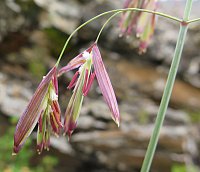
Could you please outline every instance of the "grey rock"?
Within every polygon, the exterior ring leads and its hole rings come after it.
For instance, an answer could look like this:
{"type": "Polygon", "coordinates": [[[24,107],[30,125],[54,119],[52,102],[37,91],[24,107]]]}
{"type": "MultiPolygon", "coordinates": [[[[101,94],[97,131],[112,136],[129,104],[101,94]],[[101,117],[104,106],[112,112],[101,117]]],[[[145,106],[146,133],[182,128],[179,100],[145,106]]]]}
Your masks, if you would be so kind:
{"type": "Polygon", "coordinates": [[[105,129],[107,128],[106,123],[102,122],[103,121],[96,120],[88,114],[87,116],[82,114],[81,114],[78,120],[78,124],[77,128],[81,130],[88,130],[101,129],[105,129]]]}
{"type": "MultiPolygon", "coordinates": [[[[100,131],[96,131],[80,133],[74,134],[72,138],[73,145],[75,145],[78,150],[80,149],[83,153],[90,154],[94,151],[96,152],[96,156],[100,162],[109,167],[113,169],[124,170],[122,169],[129,171],[132,167],[137,168],[141,167],[142,160],[144,156],[146,147],[151,133],[152,133],[153,125],[140,126],[138,125],[133,125],[128,131],[123,129],[123,125],[119,130],[100,131]]],[[[167,126],[162,128],[158,147],[153,168],[159,170],[161,166],[167,168],[166,171],[167,171],[172,167],[173,163],[184,163],[186,158],[192,159],[189,155],[195,155],[197,153],[191,150],[197,150],[197,146],[194,139],[191,139],[190,134],[189,134],[192,130],[183,126],[176,127],[176,126],[171,127],[167,126]],[[193,149],[189,148],[193,146],[193,149]]]]}
{"type": "Polygon", "coordinates": [[[14,116],[18,117],[21,116],[21,115],[28,103],[28,100],[31,98],[32,94],[32,89],[30,88],[31,84],[29,82],[25,82],[14,79],[11,80],[7,75],[0,73],[0,103],[1,111],[5,114],[10,116],[14,116]]]}
{"type": "Polygon", "coordinates": [[[186,80],[194,86],[198,88],[200,88],[200,56],[193,58],[190,62],[188,66],[188,68],[184,75],[185,79],[186,80]]]}
{"type": "Polygon", "coordinates": [[[6,35],[10,32],[15,32],[19,31],[22,27],[23,26],[25,26],[25,18],[18,12],[21,12],[20,6],[13,1],[11,0],[2,0],[0,3],[0,43],[6,35]]]}
{"type": "Polygon", "coordinates": [[[111,120],[111,116],[110,116],[111,114],[105,102],[102,99],[100,100],[93,101],[84,105],[83,109],[84,113],[90,114],[94,116],[96,118],[107,120],[109,120],[107,121],[111,120]]]}
{"type": "Polygon", "coordinates": [[[44,28],[53,26],[60,30],[69,34],[70,34],[75,30],[79,23],[81,16],[81,6],[74,1],[71,0],[69,1],[48,0],[44,0],[40,1],[41,0],[35,0],[35,3],[39,6],[47,10],[47,12],[44,19],[42,16],[40,19],[41,26],[44,27],[44,28]]]}
{"type": "MultiPolygon", "coordinates": [[[[166,22],[166,20],[159,18],[154,38],[150,47],[145,55],[139,57],[136,50],[137,42],[134,38],[119,38],[118,16],[105,28],[100,39],[99,45],[103,59],[118,99],[121,117],[121,125],[118,129],[111,117],[111,113],[103,99],[97,83],[94,83],[93,87],[88,97],[84,99],[84,102],[78,122],[77,128],[73,134],[70,143],[67,142],[67,137],[51,138],[51,144],[57,150],[57,154],[64,154],[61,158],[65,165],[71,167],[74,171],[78,166],[82,170],[89,171],[84,168],[87,164],[95,166],[95,171],[138,171],[141,166],[149,139],[153,129],[155,120],[157,113],[160,99],[165,85],[166,77],[172,57],[179,27],[177,24],[166,22]],[[96,167],[97,164],[101,164],[102,170],[96,167]]],[[[4,60],[11,64],[2,65],[0,76],[0,102],[1,112],[6,115],[13,116],[11,115],[19,116],[23,112],[31,97],[34,89],[31,81],[25,81],[20,79],[28,78],[23,70],[19,71],[17,67],[13,67],[12,64],[17,64],[23,66],[27,65],[30,60],[38,59],[47,66],[54,66],[55,59],[50,58],[51,54],[48,48],[48,41],[41,29],[54,27],[59,31],[69,34],[80,24],[93,17],[101,12],[117,8],[121,8],[122,1],[116,1],[96,0],[92,1],[74,0],[33,0],[41,9],[38,14],[39,26],[28,34],[28,47],[20,47],[19,51],[6,54],[4,60]]],[[[199,33],[199,26],[195,25],[190,28],[189,33],[190,39],[187,39],[179,74],[185,81],[177,79],[170,104],[161,133],[152,171],[170,171],[174,163],[186,164],[196,158],[199,158],[200,143],[199,132],[199,124],[191,124],[189,115],[184,109],[195,109],[199,110],[200,105],[199,76],[199,55],[198,48],[200,44],[199,33]]],[[[12,0],[7,0],[6,4],[0,5],[0,40],[10,32],[14,32],[20,30],[24,24],[24,17],[21,13],[22,8],[12,0]]],[[[81,42],[95,39],[99,30],[109,16],[105,16],[93,22],[83,29],[76,35],[76,39],[81,42]]],[[[66,83],[61,79],[61,91],[65,90],[66,83]]],[[[58,100],[66,100],[66,94],[60,94],[61,98],[58,100]]],[[[171,8],[167,13],[173,13],[175,8],[171,8]]],[[[179,11],[175,9],[175,14],[180,15],[179,11]]],[[[171,1],[171,7],[173,7],[174,1],[171,1]]]]}
{"type": "Polygon", "coordinates": [[[58,150],[64,154],[67,154],[74,155],[75,152],[74,151],[72,148],[72,147],[69,143],[68,141],[67,143],[67,138],[65,137],[58,137],[60,138],[55,137],[51,137],[51,146],[58,150]]]}

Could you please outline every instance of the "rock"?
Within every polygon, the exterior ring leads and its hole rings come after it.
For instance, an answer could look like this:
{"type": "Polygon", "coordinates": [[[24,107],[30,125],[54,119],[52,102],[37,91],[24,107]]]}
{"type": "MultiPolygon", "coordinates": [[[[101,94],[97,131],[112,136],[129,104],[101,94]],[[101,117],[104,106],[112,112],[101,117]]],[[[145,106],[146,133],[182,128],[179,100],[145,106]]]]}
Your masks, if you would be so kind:
{"type": "Polygon", "coordinates": [[[102,129],[106,129],[107,127],[106,123],[102,122],[103,121],[96,120],[88,115],[87,116],[82,114],[81,114],[78,121],[79,121],[78,123],[78,127],[76,127],[82,131],[85,131],[97,129],[101,130],[102,129]]]}
{"type": "MultiPolygon", "coordinates": [[[[121,119],[122,123],[132,123],[134,122],[138,124],[145,125],[149,123],[154,123],[158,112],[158,105],[157,105],[150,101],[149,100],[145,100],[143,99],[141,104],[141,100],[137,100],[131,107],[131,104],[125,103],[121,105],[120,104],[121,119]]],[[[172,126],[185,125],[190,123],[190,120],[187,113],[183,111],[179,110],[175,110],[171,108],[168,108],[165,119],[165,125],[170,126],[172,126]]]]}
{"type": "MultiPolygon", "coordinates": [[[[90,93],[84,101],[77,127],[71,138],[71,142],[67,143],[67,137],[51,138],[52,153],[59,157],[59,171],[91,171],[95,172],[110,171],[139,171],[154,124],[170,64],[173,55],[179,27],[175,22],[171,23],[159,17],[154,38],[150,47],[145,55],[139,56],[137,52],[137,42],[135,38],[119,38],[119,33],[118,23],[119,15],[106,27],[101,36],[98,44],[106,67],[117,96],[121,117],[120,129],[118,128],[111,118],[111,114],[95,81],[90,93]]],[[[121,8],[122,1],[112,1],[98,0],[92,1],[74,0],[43,0],[25,1],[18,3],[12,0],[0,1],[0,42],[1,65],[0,78],[0,105],[2,114],[0,123],[4,124],[6,116],[19,116],[23,112],[39,82],[35,77],[41,78],[49,68],[55,64],[56,59],[50,57],[57,57],[66,39],[65,34],[69,35],[77,26],[98,14],[102,12],[116,8],[121,8]]],[[[190,26],[182,59],[173,93],[161,133],[157,151],[151,171],[170,171],[175,162],[184,165],[199,158],[200,143],[199,132],[199,122],[191,123],[190,116],[187,111],[196,111],[196,117],[200,109],[199,59],[199,26],[194,24],[190,26]]],[[[62,59],[68,61],[79,49],[87,47],[89,43],[94,41],[101,27],[110,15],[106,15],[91,23],[79,31],[75,36],[76,41],[70,44],[69,49],[70,54],[68,58],[62,59]]],[[[74,71],[67,75],[68,79],[59,79],[60,91],[59,89],[62,113],[72,92],[66,91],[66,84],[70,79],[74,71]]],[[[183,8],[180,2],[169,1],[163,5],[161,11],[170,8],[166,13],[180,15],[180,11],[172,7],[176,3],[183,8]]],[[[5,127],[1,124],[0,134],[4,133],[5,127]]],[[[193,11],[199,12],[198,5],[194,5],[193,11]]],[[[61,66],[66,65],[62,62],[61,66]]]]}
{"type": "MultiPolygon", "coordinates": [[[[129,93],[137,89],[138,90],[142,93],[147,94],[152,97],[158,100],[160,100],[164,88],[166,77],[166,76],[165,72],[164,72],[158,68],[152,67],[148,67],[150,66],[146,64],[140,64],[140,62],[136,60],[131,61],[130,59],[129,61],[123,60],[117,60],[114,65],[112,60],[112,66],[109,60],[106,61],[106,62],[109,67],[109,71],[113,71],[112,73],[110,72],[110,77],[113,82],[115,86],[121,88],[120,92],[122,92],[122,95],[126,96],[126,97],[131,99],[133,93],[129,93]],[[125,82],[118,82],[118,78],[123,78],[121,79],[125,82]],[[111,74],[113,73],[114,75],[111,74]]],[[[200,90],[185,82],[180,80],[181,79],[177,79],[174,87],[171,99],[171,104],[177,106],[199,109],[200,105],[199,101],[200,97],[200,90]]],[[[135,97],[138,98],[137,94],[135,97]]]]}
{"type": "MultiPolygon", "coordinates": [[[[89,154],[96,152],[96,158],[103,164],[109,167],[109,168],[121,171],[129,171],[132,169],[139,169],[141,166],[142,160],[144,157],[146,147],[148,143],[149,137],[153,126],[143,126],[133,125],[131,129],[127,131],[123,129],[122,125],[121,130],[115,131],[112,130],[108,131],[97,131],[81,133],[78,133],[72,136],[72,142],[75,147],[79,150],[80,149],[83,155],[84,153],[89,154]]],[[[162,163],[162,168],[165,167],[167,172],[172,167],[173,163],[185,163],[185,158],[189,158],[188,153],[193,154],[194,152],[189,149],[190,146],[185,145],[191,145],[191,138],[189,137],[190,129],[182,126],[178,127],[163,127],[161,132],[160,139],[157,152],[155,157],[154,162],[153,168],[159,171],[162,163]]],[[[192,145],[197,151],[197,146],[193,140],[192,145]]]]}
{"type": "Polygon", "coordinates": [[[61,153],[65,154],[74,155],[75,152],[74,151],[69,143],[69,142],[66,141],[66,137],[61,137],[57,138],[55,137],[51,137],[51,146],[56,149],[60,151],[61,153]]]}
{"type": "Polygon", "coordinates": [[[0,2],[0,36],[0,43],[6,35],[10,32],[15,32],[19,31],[20,27],[21,29],[23,25],[24,27],[25,20],[23,16],[19,12],[21,11],[21,7],[18,5],[13,1],[4,0],[0,2]]]}
{"type": "Polygon", "coordinates": [[[39,6],[45,9],[47,12],[42,14],[40,22],[41,23],[40,25],[45,28],[53,26],[62,31],[66,33],[70,34],[75,30],[79,23],[81,15],[81,6],[74,1],[70,0],[71,1],[61,1],[63,2],[56,0],[45,0],[39,1],[41,0],[35,0],[35,3],[39,6]]]}
{"type": "Polygon", "coordinates": [[[25,82],[14,79],[11,80],[7,75],[0,73],[0,81],[1,79],[0,86],[0,105],[2,113],[7,115],[12,116],[18,117],[21,116],[21,115],[28,103],[28,102],[32,95],[32,89],[30,88],[31,84],[30,82],[25,82]]]}
{"type": "Polygon", "coordinates": [[[187,71],[186,71],[184,76],[185,80],[189,82],[192,85],[198,88],[200,88],[200,80],[199,82],[200,74],[199,75],[200,67],[200,58],[199,56],[194,58],[190,61],[190,62],[187,68],[187,71]]]}
{"type": "Polygon", "coordinates": [[[83,113],[92,114],[96,119],[100,119],[102,118],[104,120],[110,120],[110,112],[106,104],[103,100],[101,100],[97,101],[99,100],[88,103],[87,101],[87,103],[84,107],[83,111],[86,111],[83,113]]]}

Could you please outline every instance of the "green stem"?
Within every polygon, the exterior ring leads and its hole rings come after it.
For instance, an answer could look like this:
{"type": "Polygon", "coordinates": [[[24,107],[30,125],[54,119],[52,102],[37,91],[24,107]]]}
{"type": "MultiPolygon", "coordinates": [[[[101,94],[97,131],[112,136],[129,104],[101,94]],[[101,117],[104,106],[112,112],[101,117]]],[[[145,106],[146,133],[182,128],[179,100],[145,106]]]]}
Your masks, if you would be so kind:
{"type": "Polygon", "coordinates": [[[187,0],[185,7],[183,18],[183,20],[187,22],[189,19],[192,7],[193,1],[194,0],[187,0]]]}
{"type": "Polygon", "coordinates": [[[174,54],[170,70],[168,76],[167,80],[162,99],[160,105],[155,123],[155,125],[152,136],[151,136],[150,140],[145,157],[142,165],[141,172],[149,172],[150,168],[155,152],[159,137],[160,130],[163,124],[164,119],[171,95],[175,80],[180,61],[181,57],[188,27],[187,22],[188,21],[191,10],[193,0],[187,0],[184,13],[183,21],[181,25],[174,54]]]}
{"type": "Polygon", "coordinates": [[[200,21],[200,18],[195,19],[191,20],[190,20],[186,23],[189,23],[187,24],[196,22],[200,21]]]}
{"type": "Polygon", "coordinates": [[[102,32],[105,27],[109,22],[111,20],[117,15],[122,12],[120,11],[118,12],[117,12],[114,14],[109,18],[108,19],[104,24],[99,32],[95,42],[97,43],[102,32]]]}
{"type": "Polygon", "coordinates": [[[120,12],[133,11],[145,12],[147,13],[156,14],[156,15],[164,17],[175,21],[180,23],[182,20],[177,18],[163,13],[150,10],[145,9],[133,8],[128,8],[124,9],[117,9],[105,12],[98,15],[94,17],[82,24],[73,31],[66,41],[60,54],[57,61],[55,66],[58,66],[59,63],[69,42],[74,34],[83,27],[96,19],[100,17],[108,14],[120,12]]]}

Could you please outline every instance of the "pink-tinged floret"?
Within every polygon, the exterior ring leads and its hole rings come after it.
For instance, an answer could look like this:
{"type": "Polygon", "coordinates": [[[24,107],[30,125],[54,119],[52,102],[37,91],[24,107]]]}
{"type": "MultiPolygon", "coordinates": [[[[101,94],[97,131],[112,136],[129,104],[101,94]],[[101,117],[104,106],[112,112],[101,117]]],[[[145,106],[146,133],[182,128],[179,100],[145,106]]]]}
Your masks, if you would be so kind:
{"type": "Polygon", "coordinates": [[[77,125],[77,121],[80,114],[80,109],[81,109],[84,96],[88,96],[87,95],[90,89],[95,78],[96,77],[98,82],[104,98],[109,108],[112,113],[112,117],[119,127],[119,122],[120,118],[118,106],[114,91],[104,65],[98,48],[96,44],[97,43],[93,43],[87,50],[80,54],[70,61],[68,65],[62,68],[60,73],[67,70],[72,70],[75,68],[70,66],[75,66],[80,69],[78,69],[68,87],[69,88],[70,88],[74,87],[72,96],[70,100],[65,113],[64,126],[64,133],[67,134],[70,139],[72,133],[76,127],[77,125]],[[81,59],[86,61],[81,64],[79,63],[78,62],[79,66],[78,67],[77,62],[81,59]]]}
{"type": "Polygon", "coordinates": [[[119,127],[120,117],[120,115],[118,105],[114,91],[110,80],[108,74],[106,70],[103,62],[101,56],[100,52],[97,46],[95,45],[92,50],[93,58],[93,63],[96,76],[99,86],[105,100],[108,105],[109,108],[112,113],[112,117],[113,119],[119,127]]]}
{"type": "Polygon", "coordinates": [[[44,135],[39,139],[37,147],[39,147],[39,151],[41,151],[44,147],[48,148],[49,146],[50,140],[49,142],[50,134],[50,114],[52,113],[56,120],[56,123],[58,127],[62,127],[62,124],[60,122],[60,109],[57,98],[58,96],[58,92],[57,71],[56,67],[53,67],[49,72],[43,79],[39,85],[29,103],[24,112],[20,118],[17,124],[14,136],[14,141],[13,154],[17,154],[18,153],[28,137],[31,133],[35,127],[38,122],[38,131],[39,135],[44,135]],[[45,126],[47,125],[49,127],[47,128],[44,127],[44,122],[46,123],[45,126]],[[45,110],[47,109],[48,107],[50,111],[45,110]],[[45,128],[45,131],[42,130],[45,128]]]}

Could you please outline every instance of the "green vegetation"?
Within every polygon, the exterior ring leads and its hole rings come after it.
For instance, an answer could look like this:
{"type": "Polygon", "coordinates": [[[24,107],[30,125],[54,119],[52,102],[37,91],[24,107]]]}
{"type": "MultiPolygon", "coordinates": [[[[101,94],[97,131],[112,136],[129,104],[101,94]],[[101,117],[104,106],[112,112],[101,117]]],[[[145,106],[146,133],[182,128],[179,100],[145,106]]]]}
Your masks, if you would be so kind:
{"type": "Polygon", "coordinates": [[[138,119],[140,124],[144,125],[148,123],[149,121],[149,116],[148,111],[147,113],[144,109],[140,111],[138,115],[138,119]]]}
{"type": "Polygon", "coordinates": [[[200,169],[194,165],[189,165],[187,166],[185,165],[176,164],[172,167],[171,172],[199,172],[200,169]]]}
{"type": "MultiPolygon", "coordinates": [[[[13,139],[14,127],[10,127],[3,136],[0,141],[0,153],[1,151],[0,158],[0,169],[4,171],[18,172],[23,171],[26,169],[28,169],[29,161],[31,157],[33,154],[32,150],[29,149],[31,141],[29,140],[28,139],[27,143],[21,153],[17,156],[12,156],[13,139]]],[[[28,171],[30,171],[29,169],[28,171]]]]}
{"type": "Polygon", "coordinates": [[[189,113],[189,117],[190,117],[192,123],[200,123],[200,112],[198,111],[194,112],[187,112],[189,113]]]}
{"type": "Polygon", "coordinates": [[[31,60],[31,62],[30,62],[28,67],[30,72],[35,76],[38,78],[41,78],[41,76],[44,76],[46,72],[45,66],[43,65],[39,59],[33,59],[35,60],[31,60]]]}
{"type": "Polygon", "coordinates": [[[51,52],[56,58],[60,52],[62,47],[64,44],[67,37],[68,36],[55,28],[46,28],[45,30],[44,28],[44,33],[45,33],[48,39],[48,41],[50,44],[48,45],[50,50],[51,50],[51,52]]]}
{"type": "Polygon", "coordinates": [[[32,151],[31,144],[32,140],[29,138],[23,148],[18,155],[14,156],[12,156],[13,141],[13,137],[15,128],[12,124],[10,127],[6,129],[6,131],[2,137],[1,135],[0,144],[0,171],[3,172],[45,172],[43,171],[53,172],[54,168],[58,163],[58,159],[56,157],[50,156],[47,155],[43,156],[40,155],[40,160],[39,164],[36,165],[38,166],[34,166],[30,163],[33,158],[33,156],[38,156],[33,149],[32,151]]]}

